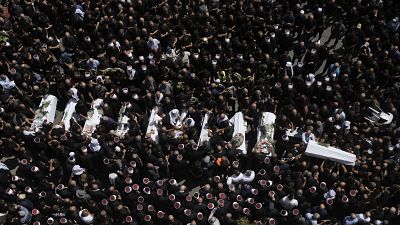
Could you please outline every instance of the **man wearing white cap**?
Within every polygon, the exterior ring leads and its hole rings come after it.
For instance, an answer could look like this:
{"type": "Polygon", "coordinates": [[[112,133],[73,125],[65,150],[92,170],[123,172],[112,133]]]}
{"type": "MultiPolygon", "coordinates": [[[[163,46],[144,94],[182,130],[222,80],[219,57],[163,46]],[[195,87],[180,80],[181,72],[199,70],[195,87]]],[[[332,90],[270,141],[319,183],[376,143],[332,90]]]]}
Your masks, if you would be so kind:
{"type": "Polygon", "coordinates": [[[85,171],[85,169],[81,167],[79,166],[81,165],[74,165],[72,169],[72,173],[74,176],[78,176],[82,175],[85,171]]]}
{"type": "Polygon", "coordinates": [[[90,141],[89,148],[94,152],[98,152],[101,148],[101,147],[97,139],[95,138],[91,138],[91,143],[90,141]]]}
{"type": "Polygon", "coordinates": [[[324,194],[324,198],[327,199],[334,199],[336,195],[336,192],[332,189],[330,190],[324,194]]]}

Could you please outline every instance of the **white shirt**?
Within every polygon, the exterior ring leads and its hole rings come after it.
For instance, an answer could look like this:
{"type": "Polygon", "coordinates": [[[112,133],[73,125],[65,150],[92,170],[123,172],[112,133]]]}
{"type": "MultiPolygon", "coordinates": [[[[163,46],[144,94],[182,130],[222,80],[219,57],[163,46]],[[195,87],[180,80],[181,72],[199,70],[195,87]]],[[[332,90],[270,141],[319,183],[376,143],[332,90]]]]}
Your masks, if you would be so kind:
{"type": "Polygon", "coordinates": [[[293,208],[298,206],[298,201],[295,199],[291,199],[291,200],[287,197],[289,196],[287,196],[283,197],[280,201],[280,202],[282,206],[283,207],[287,210],[289,210],[293,209],[293,208]]]}
{"type": "Polygon", "coordinates": [[[159,48],[160,41],[158,39],[152,38],[152,40],[149,40],[147,43],[147,44],[150,49],[154,49],[155,50],[159,48]]]}
{"type": "Polygon", "coordinates": [[[235,175],[235,174],[229,177],[228,177],[227,181],[227,185],[229,185],[233,183],[238,183],[243,179],[243,175],[241,172],[239,175],[235,175]]]}
{"type": "Polygon", "coordinates": [[[91,224],[93,222],[94,218],[92,214],[87,215],[89,216],[82,217],[82,214],[83,210],[79,211],[79,216],[82,221],[87,224],[91,224]]]}
{"type": "Polygon", "coordinates": [[[368,223],[372,220],[371,219],[370,217],[366,217],[365,214],[359,213],[361,214],[357,214],[357,217],[360,222],[364,223],[368,223]]]}
{"type": "Polygon", "coordinates": [[[350,216],[346,216],[344,219],[343,223],[345,224],[343,225],[353,225],[358,223],[358,218],[356,217],[357,218],[353,218],[350,216]]]}
{"type": "Polygon", "coordinates": [[[307,132],[304,132],[302,135],[302,140],[304,144],[308,144],[309,140],[311,140],[315,141],[316,139],[315,135],[312,133],[309,134],[309,136],[307,132]]]}

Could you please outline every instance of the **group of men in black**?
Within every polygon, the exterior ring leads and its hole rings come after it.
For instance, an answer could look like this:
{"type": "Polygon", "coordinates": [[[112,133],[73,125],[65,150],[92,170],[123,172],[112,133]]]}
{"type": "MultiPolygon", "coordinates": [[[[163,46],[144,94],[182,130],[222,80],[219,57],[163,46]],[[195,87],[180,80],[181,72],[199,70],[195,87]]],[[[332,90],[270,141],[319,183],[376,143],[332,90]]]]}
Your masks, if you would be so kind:
{"type": "Polygon", "coordinates": [[[399,169],[400,139],[398,116],[400,85],[400,18],[399,2],[391,0],[326,1],[234,0],[113,0],[109,1],[71,0],[2,0],[0,6],[0,164],[0,224],[92,224],[217,225],[250,224],[398,224],[400,220],[400,173],[399,169]],[[62,122],[44,123],[43,127],[32,131],[31,126],[41,99],[48,94],[58,97],[57,110],[63,112],[69,100],[76,94],[76,112],[68,131],[62,122]],[[321,160],[303,155],[309,139],[287,136],[285,131],[297,129],[316,137],[317,141],[357,155],[356,166],[347,166],[327,160],[321,160]],[[263,112],[273,112],[277,117],[274,127],[274,152],[268,156],[253,149],[257,142],[257,132],[263,112]],[[232,145],[233,126],[228,120],[238,111],[243,112],[247,126],[246,153],[232,145]],[[103,118],[92,135],[82,134],[93,100],[103,99],[101,107],[103,118]],[[393,122],[388,125],[379,125],[364,119],[367,108],[376,106],[393,115],[393,122]],[[123,136],[116,135],[121,106],[127,106],[124,115],[129,116],[129,131],[123,136]],[[153,139],[147,130],[151,113],[156,107],[160,118],[157,139],[153,139]],[[208,141],[200,143],[199,139],[205,114],[209,115],[208,141]],[[185,115],[180,125],[176,116],[185,115]]]}

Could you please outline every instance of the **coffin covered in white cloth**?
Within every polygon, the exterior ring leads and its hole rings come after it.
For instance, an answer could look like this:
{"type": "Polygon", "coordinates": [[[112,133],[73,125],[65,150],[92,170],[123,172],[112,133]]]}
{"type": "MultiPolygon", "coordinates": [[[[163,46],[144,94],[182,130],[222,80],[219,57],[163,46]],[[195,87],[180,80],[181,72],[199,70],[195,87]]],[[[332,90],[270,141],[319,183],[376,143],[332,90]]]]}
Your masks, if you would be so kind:
{"type": "Polygon", "coordinates": [[[240,135],[243,137],[243,141],[241,145],[238,147],[236,148],[242,151],[242,154],[247,154],[247,152],[245,140],[245,135],[247,127],[247,123],[244,119],[244,116],[242,112],[237,112],[230,120],[234,127],[233,137],[240,135]]]}
{"type": "Polygon", "coordinates": [[[85,123],[84,126],[82,133],[87,135],[91,135],[95,130],[97,125],[100,124],[103,112],[102,111],[100,108],[101,105],[103,101],[102,99],[96,99],[92,104],[91,108],[88,112],[87,116],[88,118],[85,123]]]}
{"type": "Polygon", "coordinates": [[[268,112],[263,112],[262,115],[261,122],[260,120],[260,125],[257,130],[257,140],[259,140],[261,138],[262,134],[261,126],[265,126],[267,130],[266,130],[271,139],[273,138],[274,134],[274,126],[276,118],[276,115],[272,113],[268,112]]]}
{"type": "Polygon", "coordinates": [[[209,115],[210,114],[206,113],[203,118],[202,125],[202,126],[198,143],[198,146],[202,146],[205,141],[209,141],[210,137],[208,135],[208,131],[209,127],[208,126],[209,115]]]}
{"type": "Polygon", "coordinates": [[[38,128],[41,128],[44,122],[49,123],[50,123],[54,122],[58,98],[52,95],[46,95],[46,96],[42,98],[41,102],[38,109],[35,112],[35,116],[32,125],[31,129],[34,130],[38,128]]]}
{"type": "Polygon", "coordinates": [[[345,165],[349,165],[354,166],[355,164],[356,159],[356,155],[352,154],[336,148],[332,147],[328,147],[320,145],[317,142],[309,140],[305,153],[307,155],[323,159],[326,159],[341,163],[345,165]]]}
{"type": "Polygon", "coordinates": [[[259,125],[257,129],[257,142],[253,150],[254,151],[259,151],[270,156],[271,156],[274,150],[273,149],[274,126],[276,117],[276,115],[272,113],[268,112],[263,112],[262,115],[259,125]]]}
{"type": "Polygon", "coordinates": [[[74,99],[70,99],[66,106],[62,119],[62,121],[64,124],[65,130],[68,131],[69,131],[70,127],[70,120],[75,112],[75,108],[78,102],[78,101],[74,99]]]}
{"type": "Polygon", "coordinates": [[[154,141],[158,141],[159,140],[158,129],[159,125],[161,122],[162,118],[157,114],[158,112],[158,108],[156,107],[153,109],[152,109],[149,120],[149,122],[146,133],[146,137],[148,137],[152,140],[154,141]]]}
{"type": "Polygon", "coordinates": [[[123,105],[120,110],[119,112],[119,116],[118,121],[119,124],[116,131],[116,135],[120,137],[124,136],[129,130],[129,118],[130,117],[126,116],[126,105],[123,105]]]}

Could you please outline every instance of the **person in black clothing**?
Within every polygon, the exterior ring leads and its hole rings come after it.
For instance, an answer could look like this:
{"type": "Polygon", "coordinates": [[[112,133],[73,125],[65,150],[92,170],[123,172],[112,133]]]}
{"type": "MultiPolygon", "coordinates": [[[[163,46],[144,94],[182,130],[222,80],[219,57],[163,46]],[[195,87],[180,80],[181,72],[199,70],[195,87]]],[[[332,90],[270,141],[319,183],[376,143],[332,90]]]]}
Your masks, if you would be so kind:
{"type": "Polygon", "coordinates": [[[399,186],[398,93],[400,85],[399,18],[400,7],[395,1],[328,1],[323,4],[317,1],[195,1],[32,1],[0,0],[0,166],[0,196],[7,201],[0,203],[0,224],[218,224],[237,224],[241,216],[256,224],[346,224],[359,223],[392,224],[399,220],[399,186]],[[356,155],[357,160],[354,166],[320,160],[303,154],[308,145],[300,140],[302,130],[311,130],[318,143],[335,147],[356,155]],[[273,147],[269,154],[260,150],[258,131],[272,132],[260,127],[263,112],[275,113],[274,135],[269,141],[273,147]],[[243,113],[244,150],[236,146],[238,126],[230,121],[238,111],[243,113]],[[47,113],[42,99],[50,95],[58,98],[54,120],[40,116],[47,113]],[[392,119],[388,124],[367,120],[369,107],[385,112],[383,119],[392,119]],[[64,123],[68,112],[72,112],[69,129],[64,123]],[[75,105],[66,106],[71,97],[77,101],[75,105]],[[323,36],[330,31],[328,40],[323,36]]]}

